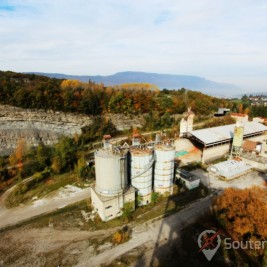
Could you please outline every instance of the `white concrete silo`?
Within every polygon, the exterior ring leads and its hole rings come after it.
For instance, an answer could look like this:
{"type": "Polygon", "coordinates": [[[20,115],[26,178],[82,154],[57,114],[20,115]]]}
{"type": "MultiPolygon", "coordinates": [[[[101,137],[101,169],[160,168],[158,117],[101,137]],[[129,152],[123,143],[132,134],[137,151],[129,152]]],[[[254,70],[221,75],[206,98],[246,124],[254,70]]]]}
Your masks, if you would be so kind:
{"type": "Polygon", "coordinates": [[[173,192],[174,166],[175,150],[175,147],[171,145],[162,144],[162,145],[159,144],[155,146],[155,159],[154,180],[154,191],[161,194],[167,193],[172,194],[173,192]]]}
{"type": "Polygon", "coordinates": [[[122,193],[126,186],[127,182],[126,158],[125,155],[117,154],[114,153],[110,150],[101,149],[95,152],[95,166],[96,178],[95,191],[101,195],[112,196],[122,193]]]}
{"type": "Polygon", "coordinates": [[[137,189],[138,196],[140,197],[138,205],[145,205],[150,203],[151,201],[152,187],[152,178],[154,158],[153,155],[153,151],[152,151],[148,149],[141,150],[143,149],[131,149],[131,183],[133,187],[137,189]]]}

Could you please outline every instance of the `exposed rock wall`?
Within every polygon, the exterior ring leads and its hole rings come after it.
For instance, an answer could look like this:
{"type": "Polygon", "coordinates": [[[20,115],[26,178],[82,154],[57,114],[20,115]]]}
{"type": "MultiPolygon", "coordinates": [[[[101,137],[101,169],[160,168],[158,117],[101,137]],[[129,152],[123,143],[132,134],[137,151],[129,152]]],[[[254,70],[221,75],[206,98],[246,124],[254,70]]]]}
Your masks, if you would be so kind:
{"type": "MultiPolygon", "coordinates": [[[[29,144],[36,146],[41,140],[44,144],[51,145],[56,143],[61,136],[72,136],[75,134],[81,134],[81,128],[85,126],[93,124],[93,117],[79,114],[56,112],[51,111],[23,109],[6,105],[0,105],[0,155],[9,154],[16,146],[18,140],[23,139],[29,144]]],[[[112,119],[111,120],[118,130],[124,130],[129,129],[134,126],[137,127],[141,127],[144,123],[142,117],[128,117],[120,114],[118,115],[106,115],[106,118],[112,119]]]]}
{"type": "Polygon", "coordinates": [[[33,110],[25,109],[4,105],[0,105],[0,154],[6,154],[16,147],[18,140],[23,139],[29,144],[35,146],[41,141],[46,144],[49,145],[56,143],[61,135],[72,136],[76,133],[81,135],[81,128],[92,123],[92,118],[84,115],[78,115],[66,113],[40,110],[33,110]]]}
{"type": "Polygon", "coordinates": [[[113,124],[115,125],[117,130],[122,131],[130,129],[131,127],[135,127],[142,128],[145,123],[143,116],[126,116],[122,114],[107,114],[109,115],[105,115],[106,119],[110,119],[113,124]]]}

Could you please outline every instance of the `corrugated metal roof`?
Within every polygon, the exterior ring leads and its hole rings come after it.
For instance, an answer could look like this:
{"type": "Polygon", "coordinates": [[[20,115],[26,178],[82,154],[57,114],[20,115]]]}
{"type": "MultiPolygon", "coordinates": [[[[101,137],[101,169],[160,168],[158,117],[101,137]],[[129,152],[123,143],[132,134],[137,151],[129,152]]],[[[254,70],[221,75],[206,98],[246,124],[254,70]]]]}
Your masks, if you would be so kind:
{"type": "MultiPolygon", "coordinates": [[[[191,131],[190,134],[198,139],[203,143],[207,145],[213,143],[225,141],[233,138],[234,130],[236,124],[230,124],[232,125],[227,125],[209,128],[191,131]]],[[[257,122],[245,122],[244,124],[243,122],[244,130],[244,137],[247,135],[253,134],[259,132],[267,131],[267,126],[257,122]]]]}
{"type": "Polygon", "coordinates": [[[208,168],[213,172],[215,172],[221,176],[222,176],[229,179],[230,178],[235,177],[250,170],[251,168],[251,166],[246,164],[242,161],[230,160],[222,162],[221,162],[211,166],[208,168]]]}

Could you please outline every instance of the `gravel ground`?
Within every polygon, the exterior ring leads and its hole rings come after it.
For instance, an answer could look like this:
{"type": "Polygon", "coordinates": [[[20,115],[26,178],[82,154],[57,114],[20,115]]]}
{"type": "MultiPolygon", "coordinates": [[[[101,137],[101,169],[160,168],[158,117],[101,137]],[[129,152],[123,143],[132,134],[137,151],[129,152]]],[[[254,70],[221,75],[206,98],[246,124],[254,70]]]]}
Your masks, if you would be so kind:
{"type": "Polygon", "coordinates": [[[201,181],[202,184],[213,189],[223,189],[231,187],[242,189],[251,187],[256,186],[258,186],[262,188],[267,188],[267,184],[266,183],[267,179],[267,175],[256,171],[253,171],[232,180],[226,181],[221,180],[212,174],[204,171],[201,169],[197,169],[193,171],[192,172],[192,173],[200,177],[201,181]]]}

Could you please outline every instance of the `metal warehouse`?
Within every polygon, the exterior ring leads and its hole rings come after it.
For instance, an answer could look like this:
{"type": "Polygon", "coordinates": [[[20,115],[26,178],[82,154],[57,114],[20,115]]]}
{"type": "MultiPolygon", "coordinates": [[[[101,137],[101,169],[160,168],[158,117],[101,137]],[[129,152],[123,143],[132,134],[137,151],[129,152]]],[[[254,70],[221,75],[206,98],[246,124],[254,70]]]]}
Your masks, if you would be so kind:
{"type": "MultiPolygon", "coordinates": [[[[234,135],[236,124],[215,127],[192,131],[188,134],[188,138],[198,147],[202,150],[201,161],[205,162],[217,159],[230,153],[230,144],[232,143],[234,135]]],[[[262,139],[264,134],[267,132],[267,126],[257,122],[247,122],[243,123],[244,130],[242,139],[250,139],[254,141],[262,141],[259,139],[262,139]]]]}
{"type": "MultiPolygon", "coordinates": [[[[192,131],[189,133],[190,139],[196,140],[198,143],[202,144],[202,146],[206,148],[214,146],[228,143],[232,141],[236,124],[229,124],[231,125],[227,125],[197,130],[192,131]]],[[[243,122],[244,130],[244,139],[264,134],[267,130],[267,126],[257,122],[245,122],[244,124],[243,122]]]]}

